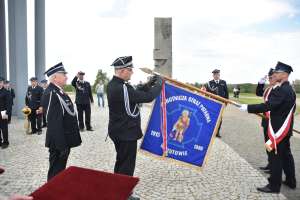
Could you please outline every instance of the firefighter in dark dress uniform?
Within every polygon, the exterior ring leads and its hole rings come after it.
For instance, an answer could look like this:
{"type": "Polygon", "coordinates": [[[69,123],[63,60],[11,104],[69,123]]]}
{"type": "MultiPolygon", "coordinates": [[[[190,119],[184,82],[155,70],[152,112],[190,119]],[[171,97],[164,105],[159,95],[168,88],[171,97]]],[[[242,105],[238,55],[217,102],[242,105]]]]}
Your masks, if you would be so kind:
{"type": "MultiPolygon", "coordinates": [[[[11,88],[10,83],[10,81],[6,80],[4,84],[4,87],[10,92],[11,96],[11,104],[13,107],[13,101],[15,97],[15,93],[13,88],[11,88]]],[[[10,114],[8,117],[8,123],[12,122],[11,121],[11,111],[10,114]]]]}
{"type": "MultiPolygon", "coordinates": [[[[142,137],[141,122],[138,103],[144,103],[151,102],[160,94],[162,86],[162,79],[158,76],[153,77],[148,83],[138,89],[134,89],[128,82],[133,74],[132,67],[133,69],[132,56],[124,56],[116,59],[112,65],[115,69],[115,74],[112,79],[108,84],[107,89],[107,95],[109,110],[109,117],[108,134],[114,143],[117,155],[114,170],[115,173],[123,174],[133,176],[136,162],[137,144],[137,140],[142,137]]],[[[132,196],[129,199],[140,199],[132,196]]]]}
{"type": "Polygon", "coordinates": [[[25,105],[31,109],[31,112],[29,116],[28,116],[31,123],[32,134],[36,134],[34,133],[41,134],[42,132],[41,122],[42,120],[42,113],[41,100],[43,93],[43,89],[38,84],[37,79],[36,77],[32,77],[30,80],[31,82],[31,86],[28,87],[27,92],[25,98],[25,105]]]}
{"type": "Polygon", "coordinates": [[[49,160],[48,181],[57,174],[65,169],[71,148],[79,146],[81,143],[81,139],[77,119],[76,111],[72,102],[70,98],[63,90],[63,88],[66,83],[67,79],[66,72],[64,68],[62,62],[50,68],[50,69],[45,72],[49,78],[50,83],[43,95],[42,102],[43,109],[45,113],[47,122],[46,142],[45,146],[49,148],[49,160]]]}
{"type": "MultiPolygon", "coordinates": [[[[276,81],[274,75],[273,77],[274,71],[273,67],[269,69],[268,75],[260,79],[257,85],[256,90],[256,95],[262,97],[263,97],[264,102],[268,101],[269,98],[271,94],[273,88],[276,84],[276,81]],[[269,82],[269,86],[265,88],[265,84],[267,80],[268,77],[269,82]]],[[[268,119],[266,118],[262,118],[261,125],[263,127],[264,137],[264,141],[267,142],[269,138],[268,137],[268,119]]],[[[264,167],[260,167],[260,169],[264,171],[266,173],[270,173],[270,152],[266,150],[268,161],[267,165],[264,167]]],[[[266,116],[264,112],[264,116],[266,116]]]]}
{"type": "MultiPolygon", "coordinates": [[[[210,92],[211,93],[215,94],[227,99],[229,98],[227,85],[226,82],[226,81],[220,79],[220,70],[216,69],[212,71],[213,75],[213,80],[209,81],[205,86],[206,91],[210,92]]],[[[221,127],[222,123],[222,118],[221,118],[219,127],[216,136],[220,138],[221,137],[220,132],[221,127]]]]}
{"type": "Polygon", "coordinates": [[[85,122],[86,130],[89,131],[93,131],[91,124],[91,103],[93,103],[93,97],[91,87],[89,82],[85,81],[84,82],[84,77],[85,73],[80,71],[74,78],[72,81],[72,85],[76,90],[76,97],[75,101],[77,108],[78,113],[79,127],[82,132],[84,130],[83,113],[84,111],[85,115],[85,122]]]}
{"type": "Polygon", "coordinates": [[[268,122],[268,135],[269,139],[266,143],[267,150],[270,151],[270,168],[271,174],[269,179],[269,184],[264,187],[257,188],[258,191],[269,193],[279,193],[282,181],[282,170],[285,169],[286,179],[283,183],[294,190],[296,187],[295,167],[293,156],[290,147],[290,138],[292,135],[294,115],[296,104],[296,96],[294,91],[288,80],[289,74],[293,71],[292,67],[281,62],[278,62],[274,71],[274,77],[279,84],[272,88],[272,93],[265,103],[249,105],[245,104],[241,105],[240,110],[249,112],[250,113],[266,113],[269,119],[268,122]]]}
{"type": "MultiPolygon", "coordinates": [[[[43,89],[44,92],[48,86],[48,81],[45,79],[41,81],[41,86],[43,89]]],[[[43,125],[42,126],[43,128],[47,127],[46,116],[45,118],[45,113],[44,111],[42,117],[43,121],[42,119],[43,125]]]]}
{"type": "Polygon", "coordinates": [[[0,145],[3,150],[9,146],[8,133],[8,118],[11,114],[12,105],[11,102],[11,96],[10,92],[5,89],[4,86],[4,78],[0,77],[0,119],[0,145]]]}

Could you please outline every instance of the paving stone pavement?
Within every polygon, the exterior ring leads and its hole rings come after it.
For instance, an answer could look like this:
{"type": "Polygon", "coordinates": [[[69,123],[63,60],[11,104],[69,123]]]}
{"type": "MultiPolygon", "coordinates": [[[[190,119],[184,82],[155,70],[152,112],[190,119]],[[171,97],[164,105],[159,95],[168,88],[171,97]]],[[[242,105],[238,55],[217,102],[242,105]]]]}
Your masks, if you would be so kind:
{"type": "MultiPolygon", "coordinates": [[[[221,140],[215,138],[207,164],[202,170],[197,170],[184,166],[151,157],[139,152],[138,154],[135,175],[139,177],[140,181],[135,190],[135,195],[144,200],[158,200],[162,199],[183,200],[215,200],[222,199],[277,200],[286,199],[284,195],[280,194],[264,194],[256,191],[256,187],[265,185],[267,182],[266,178],[228,145],[221,140]]],[[[0,193],[7,195],[12,193],[29,194],[46,182],[46,178],[48,167],[48,150],[44,147],[45,133],[45,129],[42,135],[25,135],[23,128],[23,120],[18,120],[13,117],[13,122],[9,127],[10,147],[4,150],[0,149],[0,165],[6,169],[6,172],[0,176],[0,193]]],[[[115,155],[113,143],[109,139],[105,142],[108,119],[108,109],[93,106],[92,115],[92,119],[95,131],[93,132],[81,132],[83,142],[81,146],[71,150],[68,166],[72,165],[106,171],[112,172],[115,159],[115,155]]],[[[142,116],[143,128],[146,125],[150,109],[147,105],[142,108],[142,116]]],[[[224,127],[226,126],[227,120],[225,117],[224,122],[224,127]]],[[[240,143],[237,139],[236,143],[240,143]]]]}
{"type": "MultiPolygon", "coordinates": [[[[222,128],[221,130],[222,140],[229,145],[229,146],[249,163],[265,177],[269,177],[269,175],[259,170],[259,167],[265,166],[267,162],[267,158],[265,150],[264,143],[263,131],[260,125],[261,120],[257,115],[241,112],[236,108],[232,106],[228,106],[224,113],[222,128]]],[[[281,188],[281,192],[290,200],[300,200],[300,189],[299,185],[300,175],[300,134],[294,133],[294,137],[291,138],[291,147],[295,163],[296,178],[298,181],[298,187],[294,190],[291,189],[283,185],[281,188]]],[[[300,131],[300,115],[296,115],[294,121],[294,128],[300,131]]],[[[286,178],[283,174],[283,180],[286,178]]]]}

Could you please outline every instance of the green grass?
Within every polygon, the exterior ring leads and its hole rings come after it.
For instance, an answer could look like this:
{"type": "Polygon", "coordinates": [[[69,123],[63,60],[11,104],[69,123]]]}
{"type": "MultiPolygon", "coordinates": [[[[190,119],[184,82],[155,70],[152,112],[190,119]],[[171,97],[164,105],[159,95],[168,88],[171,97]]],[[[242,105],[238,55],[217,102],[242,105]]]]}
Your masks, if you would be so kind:
{"type": "MultiPolygon", "coordinates": [[[[254,94],[248,93],[242,93],[238,96],[240,97],[239,99],[233,98],[233,94],[230,94],[230,99],[234,101],[238,102],[242,104],[255,104],[262,103],[263,101],[262,97],[258,97],[254,94]]],[[[300,114],[300,103],[297,104],[299,105],[297,105],[295,115],[300,114]]],[[[297,95],[299,98],[297,98],[297,102],[300,102],[300,98],[298,95],[297,95]]]]}

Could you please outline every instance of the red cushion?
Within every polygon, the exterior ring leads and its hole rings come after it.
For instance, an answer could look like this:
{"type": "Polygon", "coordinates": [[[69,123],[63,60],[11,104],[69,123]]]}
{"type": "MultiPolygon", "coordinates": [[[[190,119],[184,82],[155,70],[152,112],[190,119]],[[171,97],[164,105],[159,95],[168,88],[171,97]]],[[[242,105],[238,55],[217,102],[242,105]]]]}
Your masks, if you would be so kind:
{"type": "Polygon", "coordinates": [[[48,182],[35,191],[30,195],[34,197],[34,200],[127,200],[136,184],[138,183],[139,179],[135,177],[99,171],[71,166],[54,177],[48,182]]]}

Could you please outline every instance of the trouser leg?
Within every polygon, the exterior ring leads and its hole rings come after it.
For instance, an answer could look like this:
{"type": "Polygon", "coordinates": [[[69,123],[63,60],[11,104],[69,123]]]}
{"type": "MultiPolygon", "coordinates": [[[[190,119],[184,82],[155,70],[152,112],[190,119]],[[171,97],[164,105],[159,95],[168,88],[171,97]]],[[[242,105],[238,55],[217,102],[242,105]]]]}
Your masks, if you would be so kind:
{"type": "Polygon", "coordinates": [[[66,151],[62,151],[64,152],[54,149],[49,149],[49,167],[47,179],[49,182],[49,180],[60,172],[64,170],[66,167],[67,162],[70,151],[70,149],[66,149],[66,151]]]}
{"type": "Polygon", "coordinates": [[[92,128],[91,125],[91,106],[90,104],[86,104],[85,107],[85,124],[87,129],[91,129],[92,128]]]}
{"type": "Polygon", "coordinates": [[[0,143],[2,140],[2,144],[9,144],[8,137],[8,121],[6,119],[2,120],[4,119],[0,119],[0,126],[1,130],[0,137],[0,143]],[[2,132],[2,136],[1,138],[1,134],[2,132]]]}
{"type": "Polygon", "coordinates": [[[29,114],[29,119],[31,123],[31,125],[32,133],[36,133],[37,132],[36,121],[36,109],[32,109],[30,115],[29,114]]]}
{"type": "Polygon", "coordinates": [[[136,162],[136,161],[137,141],[118,141],[116,142],[114,141],[117,154],[115,166],[114,171],[116,173],[124,174],[126,175],[133,176],[136,162]]]}
{"type": "Polygon", "coordinates": [[[84,105],[80,104],[75,105],[77,106],[78,115],[79,127],[80,129],[84,129],[83,116],[83,106],[84,105]]]}

